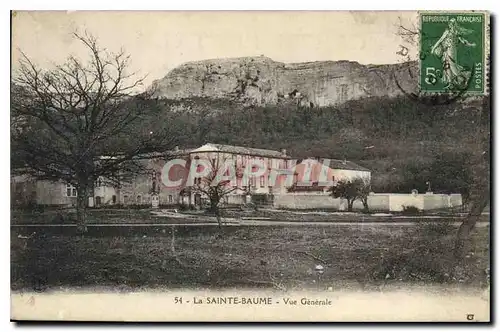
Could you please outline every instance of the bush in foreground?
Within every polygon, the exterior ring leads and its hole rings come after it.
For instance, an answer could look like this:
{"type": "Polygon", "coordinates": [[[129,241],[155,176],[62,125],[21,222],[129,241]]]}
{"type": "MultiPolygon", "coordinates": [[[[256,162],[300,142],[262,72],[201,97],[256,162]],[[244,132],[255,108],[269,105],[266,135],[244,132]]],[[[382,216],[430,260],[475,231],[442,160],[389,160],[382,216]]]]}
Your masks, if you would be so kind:
{"type": "Polygon", "coordinates": [[[421,212],[419,208],[415,206],[413,206],[409,205],[411,206],[403,206],[402,214],[405,215],[419,215],[421,212]]]}

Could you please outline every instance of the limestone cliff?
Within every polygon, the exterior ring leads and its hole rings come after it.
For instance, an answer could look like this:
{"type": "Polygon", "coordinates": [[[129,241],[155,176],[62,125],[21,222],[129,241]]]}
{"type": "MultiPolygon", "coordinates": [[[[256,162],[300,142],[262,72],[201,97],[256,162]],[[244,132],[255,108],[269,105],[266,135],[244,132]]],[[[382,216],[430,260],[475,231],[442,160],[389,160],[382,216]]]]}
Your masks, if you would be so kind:
{"type": "Polygon", "coordinates": [[[394,78],[396,73],[398,83],[406,90],[413,92],[418,80],[416,63],[384,65],[362,65],[356,62],[348,61],[328,61],[284,64],[266,57],[251,57],[207,60],[186,63],[172,70],[162,79],[156,81],[152,84],[156,89],[156,97],[174,99],[194,97],[231,98],[250,104],[260,105],[267,104],[276,104],[282,100],[293,99],[305,106],[324,106],[338,104],[349,100],[373,96],[394,96],[402,93],[394,78]]]}

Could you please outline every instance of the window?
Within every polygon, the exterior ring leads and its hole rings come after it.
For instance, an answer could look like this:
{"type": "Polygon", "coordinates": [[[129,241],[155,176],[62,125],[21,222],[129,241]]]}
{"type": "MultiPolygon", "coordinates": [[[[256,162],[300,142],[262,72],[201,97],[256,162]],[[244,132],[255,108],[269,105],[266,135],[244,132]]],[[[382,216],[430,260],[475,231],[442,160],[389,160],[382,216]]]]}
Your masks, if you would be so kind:
{"type": "Polygon", "coordinates": [[[260,187],[265,187],[265,178],[262,174],[262,176],[260,176],[260,187]]]}
{"type": "Polygon", "coordinates": [[[151,171],[151,190],[153,193],[157,193],[159,191],[159,187],[157,181],[157,173],[153,171],[152,173],[151,171]]]}
{"type": "Polygon", "coordinates": [[[101,178],[98,178],[95,185],[97,186],[95,187],[102,187],[103,185],[103,180],[102,182],[101,178]]]}
{"type": "Polygon", "coordinates": [[[69,197],[77,197],[77,192],[76,188],[72,185],[71,184],[67,184],[66,189],[66,196],[69,197]]]}
{"type": "Polygon", "coordinates": [[[142,204],[142,197],[143,196],[139,195],[137,197],[137,204],[142,204]]]}
{"type": "Polygon", "coordinates": [[[171,195],[168,196],[168,201],[169,203],[173,203],[173,196],[171,195]]]}
{"type": "Polygon", "coordinates": [[[116,194],[115,196],[114,194],[112,197],[112,203],[115,204],[116,204],[117,198],[116,194]]]}

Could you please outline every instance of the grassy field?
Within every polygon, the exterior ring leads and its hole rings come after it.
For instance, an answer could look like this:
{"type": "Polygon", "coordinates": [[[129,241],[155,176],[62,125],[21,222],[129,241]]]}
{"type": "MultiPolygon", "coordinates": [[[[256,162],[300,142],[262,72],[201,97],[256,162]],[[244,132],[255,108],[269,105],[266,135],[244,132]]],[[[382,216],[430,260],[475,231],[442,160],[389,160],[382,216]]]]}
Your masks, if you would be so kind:
{"type": "MultiPolygon", "coordinates": [[[[293,211],[260,209],[256,211],[243,211],[234,208],[222,210],[222,216],[229,221],[233,220],[243,220],[258,219],[274,221],[303,222],[377,222],[398,221],[428,221],[430,217],[434,217],[441,221],[458,221],[464,217],[454,213],[438,213],[422,215],[406,216],[393,212],[393,216],[356,213],[332,213],[332,211],[293,211]]],[[[216,223],[215,217],[204,211],[178,211],[183,214],[175,217],[156,216],[151,213],[152,209],[88,209],[87,220],[88,224],[136,224],[168,224],[191,223],[216,223]]],[[[32,224],[74,224],[76,219],[76,211],[51,209],[44,211],[24,211],[20,210],[11,212],[11,224],[15,225],[32,224]]],[[[482,215],[481,221],[489,222],[489,215],[482,215]]]]}
{"type": "Polygon", "coordinates": [[[448,223],[428,223],[412,226],[354,224],[350,225],[294,226],[226,226],[221,233],[215,226],[100,227],[92,227],[84,236],[75,234],[73,227],[45,228],[12,227],[11,232],[11,288],[15,290],[42,290],[69,287],[87,287],[102,286],[116,289],[177,288],[201,288],[260,287],[286,290],[305,289],[371,288],[390,283],[428,283],[462,285],[485,287],[489,281],[489,226],[477,228],[473,235],[473,249],[462,262],[454,262],[451,250],[456,228],[448,223]],[[314,268],[319,264],[324,267],[324,273],[319,275],[314,268]]]}

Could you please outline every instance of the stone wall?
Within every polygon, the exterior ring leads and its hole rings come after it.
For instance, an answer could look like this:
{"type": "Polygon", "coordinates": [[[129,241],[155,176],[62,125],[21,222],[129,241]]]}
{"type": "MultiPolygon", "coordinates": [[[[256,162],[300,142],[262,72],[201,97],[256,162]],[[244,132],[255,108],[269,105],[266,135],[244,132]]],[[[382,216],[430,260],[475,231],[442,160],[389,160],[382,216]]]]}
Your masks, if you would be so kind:
{"type": "Polygon", "coordinates": [[[72,206],[76,206],[77,197],[68,197],[66,194],[66,184],[62,182],[38,181],[36,183],[36,203],[42,205],[57,205],[72,206]]]}
{"type": "MultiPolygon", "coordinates": [[[[395,212],[402,211],[404,206],[414,206],[421,210],[430,210],[460,206],[462,205],[462,199],[460,194],[444,195],[446,194],[405,194],[381,193],[379,194],[371,194],[368,198],[368,204],[371,211],[388,211],[395,212]]],[[[273,206],[277,208],[294,209],[333,209],[341,211],[347,210],[347,201],[344,199],[335,199],[328,195],[323,193],[289,193],[287,194],[275,195],[273,206]]],[[[353,210],[363,210],[362,201],[356,200],[353,205],[353,210]]]]}
{"type": "Polygon", "coordinates": [[[335,199],[328,195],[321,193],[289,193],[287,194],[283,194],[275,195],[274,198],[273,206],[277,208],[294,209],[336,209],[341,210],[344,204],[343,200],[339,199],[335,199]]]}

